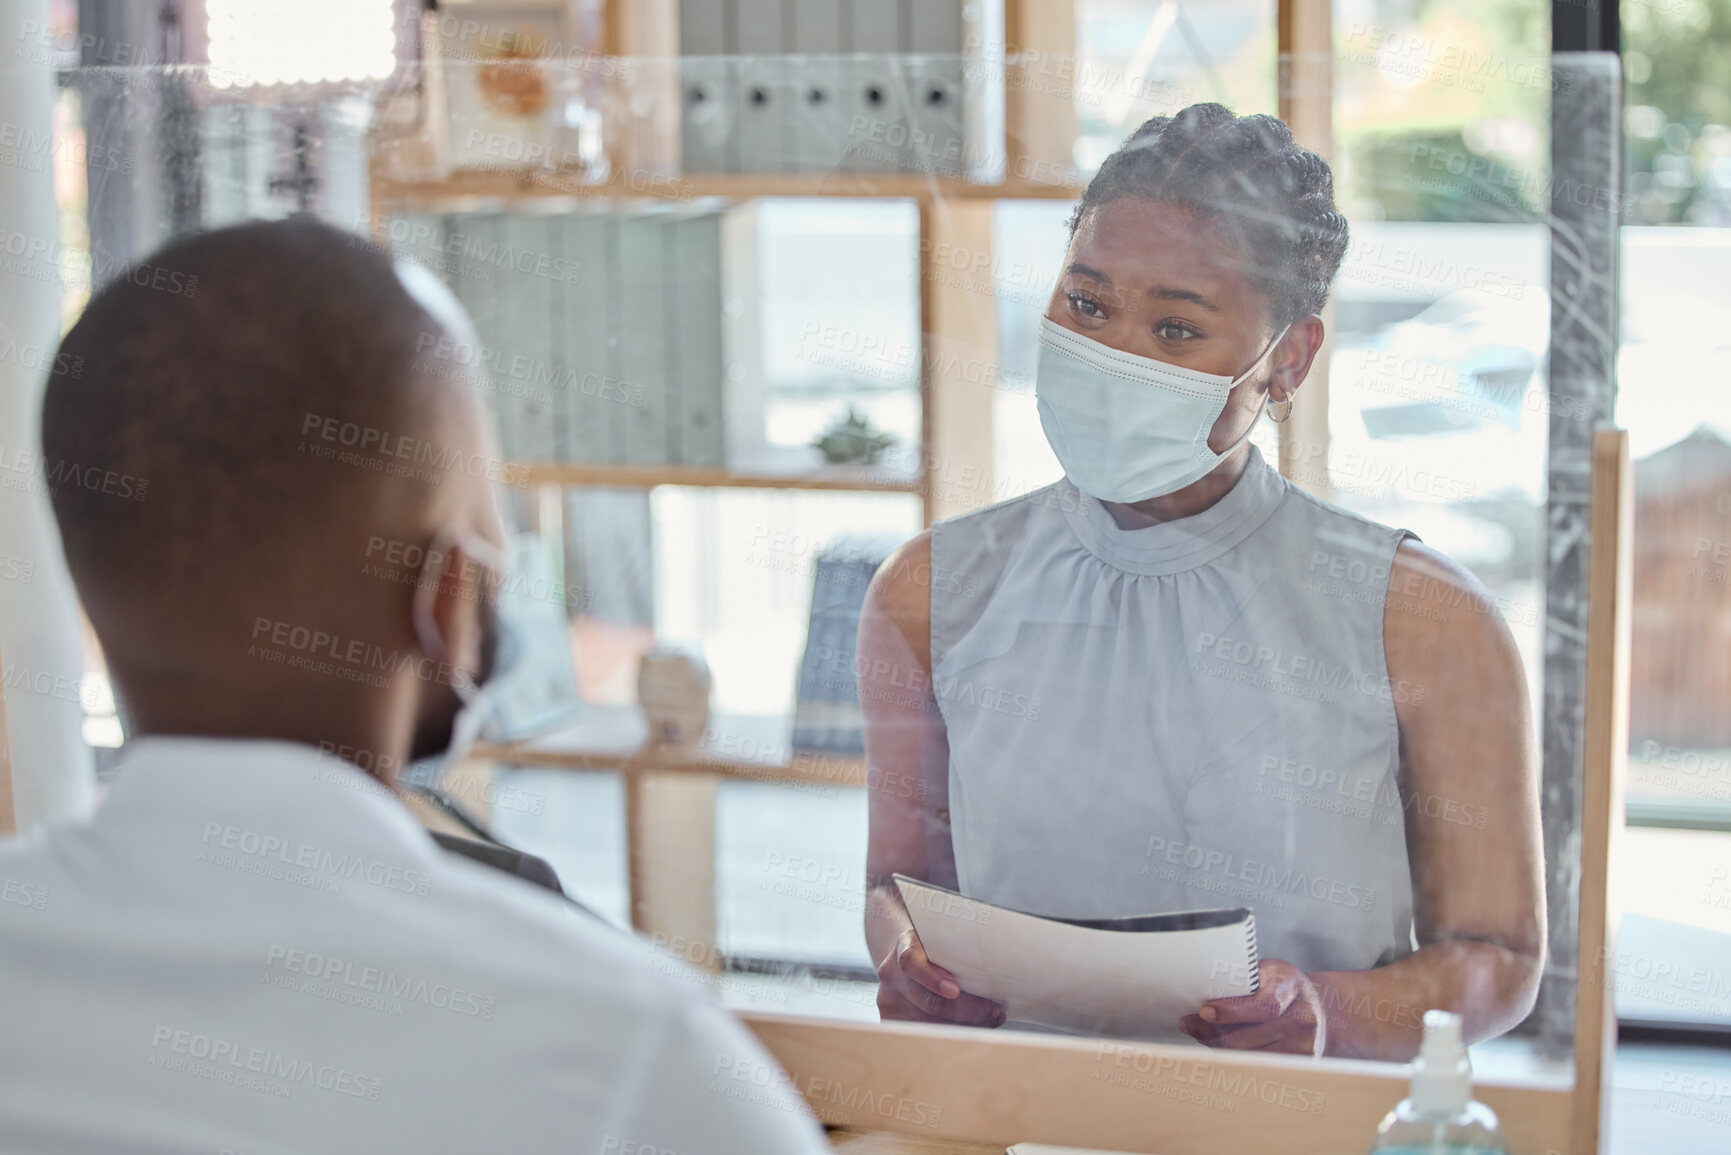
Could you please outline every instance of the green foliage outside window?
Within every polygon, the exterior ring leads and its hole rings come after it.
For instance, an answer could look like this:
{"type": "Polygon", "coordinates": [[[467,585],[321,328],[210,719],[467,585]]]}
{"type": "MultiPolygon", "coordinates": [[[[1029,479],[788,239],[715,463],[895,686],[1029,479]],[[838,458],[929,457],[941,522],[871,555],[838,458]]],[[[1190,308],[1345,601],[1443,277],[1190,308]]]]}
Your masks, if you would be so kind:
{"type": "MultiPolygon", "coordinates": [[[[1515,221],[1542,216],[1547,204],[1549,102],[1558,79],[1549,72],[1549,5],[1535,0],[1418,0],[1381,6],[1382,22],[1337,22],[1337,135],[1342,199],[1359,219],[1459,221],[1515,221]]],[[[1621,11],[1624,68],[1625,158],[1623,223],[1731,225],[1731,0],[1624,0],[1621,11]]]]}

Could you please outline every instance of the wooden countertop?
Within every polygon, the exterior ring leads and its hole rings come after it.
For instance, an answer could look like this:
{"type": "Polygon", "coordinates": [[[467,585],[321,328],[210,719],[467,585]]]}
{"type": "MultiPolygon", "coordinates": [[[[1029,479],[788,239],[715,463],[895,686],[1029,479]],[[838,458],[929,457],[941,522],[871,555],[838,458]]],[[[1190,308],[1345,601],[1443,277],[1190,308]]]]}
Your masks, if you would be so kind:
{"type": "Polygon", "coordinates": [[[1002,1145],[949,1139],[933,1138],[887,1132],[863,1132],[848,1130],[834,1130],[827,1135],[836,1150],[851,1155],[1004,1155],[1005,1149],[1002,1145]]]}

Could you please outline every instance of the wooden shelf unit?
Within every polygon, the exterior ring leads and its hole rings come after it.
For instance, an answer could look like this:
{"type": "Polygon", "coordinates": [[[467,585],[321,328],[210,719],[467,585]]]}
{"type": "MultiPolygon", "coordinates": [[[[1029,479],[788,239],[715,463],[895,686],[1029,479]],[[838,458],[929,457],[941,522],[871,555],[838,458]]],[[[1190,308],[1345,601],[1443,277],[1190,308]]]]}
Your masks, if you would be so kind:
{"type": "MultiPolygon", "coordinates": [[[[576,172],[507,166],[455,171],[440,180],[404,180],[376,152],[370,167],[370,219],[375,237],[383,243],[395,212],[443,208],[456,211],[529,204],[556,209],[558,202],[688,201],[706,198],[822,197],[913,200],[920,216],[918,254],[922,344],[989,366],[998,365],[996,314],[989,277],[958,279],[937,264],[936,254],[966,252],[970,261],[991,263],[991,205],[1002,199],[1078,199],[1083,189],[1062,179],[1072,171],[1076,120],[1068,79],[1031,82],[1021,72],[1038,67],[1039,57],[1074,53],[1074,0],[1005,0],[1005,171],[1013,175],[1003,183],[986,184],[913,172],[749,173],[675,174],[665,139],[608,141],[612,178],[592,183],[576,172]],[[1013,174],[1051,175],[1053,180],[1024,179],[1013,174]],[[1022,54],[1023,45],[1038,46],[1038,53],[1022,54]]],[[[528,463],[531,484],[648,487],[659,484],[920,493],[927,523],[992,501],[992,387],[942,369],[943,358],[924,356],[921,369],[920,462],[941,462],[946,472],[971,479],[966,485],[939,487],[928,477],[886,479],[822,471],[800,478],[727,469],[528,463]]],[[[604,0],[598,50],[611,57],[666,58],[679,56],[677,0],[604,0]]]]}
{"type": "MultiPolygon", "coordinates": [[[[672,464],[651,466],[553,462],[512,463],[514,471],[527,470],[529,485],[649,488],[659,485],[913,493],[922,496],[924,524],[986,503],[992,498],[991,386],[963,380],[963,369],[951,369],[955,388],[941,390],[943,358],[931,355],[930,349],[963,350],[970,364],[998,365],[996,315],[989,282],[958,284],[933,262],[934,252],[991,253],[990,210],[1010,186],[968,186],[960,182],[905,181],[892,175],[869,180],[876,197],[910,198],[919,210],[918,256],[922,354],[919,381],[921,408],[919,461],[942,461],[948,469],[979,479],[963,493],[935,492],[929,477],[901,475],[864,467],[828,467],[797,475],[672,464]],[[943,412],[958,388],[969,394],[951,422],[934,419],[934,409],[943,412]],[[996,189],[950,198],[947,186],[996,189]]],[[[479,209],[493,203],[545,205],[571,195],[542,183],[498,179],[496,174],[455,174],[449,182],[396,183],[374,172],[370,213],[375,239],[386,244],[393,213],[430,208],[479,209]]],[[[726,178],[729,199],[782,196],[859,194],[811,191],[822,187],[853,187],[824,179],[763,177],[726,178]]],[[[613,201],[642,199],[631,193],[591,193],[590,199],[613,201]]],[[[1073,198],[1080,193],[1070,188],[1062,194],[1073,198]]]]}
{"type": "Polygon", "coordinates": [[[991,207],[997,200],[1032,197],[1074,199],[1081,194],[1077,187],[1026,183],[979,185],[895,173],[825,176],[721,175],[674,181],[645,194],[620,183],[584,185],[568,175],[536,171],[459,173],[439,182],[394,181],[373,165],[370,219],[376,239],[385,244],[394,213],[432,208],[475,210],[501,205],[555,206],[560,200],[627,201],[816,196],[911,199],[917,208],[922,357],[920,375],[921,419],[919,461],[941,461],[948,473],[975,479],[963,487],[937,488],[924,473],[912,476],[864,467],[830,467],[794,474],[672,464],[655,466],[552,462],[512,463],[531,485],[649,488],[660,485],[920,494],[925,524],[992,501],[992,384],[967,380],[968,366],[998,366],[997,318],[989,277],[958,277],[935,259],[941,254],[964,253],[969,262],[991,261],[991,207]]]}

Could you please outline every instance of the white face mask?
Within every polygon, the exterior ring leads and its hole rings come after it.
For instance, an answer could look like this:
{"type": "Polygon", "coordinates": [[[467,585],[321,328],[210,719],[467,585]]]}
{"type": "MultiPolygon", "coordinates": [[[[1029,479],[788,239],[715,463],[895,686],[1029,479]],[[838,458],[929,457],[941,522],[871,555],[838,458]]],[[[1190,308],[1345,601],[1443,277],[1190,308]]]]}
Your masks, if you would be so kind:
{"type": "MultiPolygon", "coordinates": [[[[492,614],[494,649],[485,681],[478,681],[466,670],[448,668],[449,682],[461,705],[453,719],[451,738],[445,750],[412,764],[407,778],[416,785],[436,786],[445,773],[465,758],[476,741],[502,741],[505,735],[499,727],[498,708],[501,692],[519,663],[522,648],[507,618],[497,612],[496,604],[492,614]]],[[[440,573],[454,544],[460,542],[467,559],[488,572],[495,600],[510,586],[510,559],[476,534],[441,531],[429,548],[413,597],[414,624],[424,652],[437,658],[443,671],[450,652],[433,615],[433,604],[440,573]]]]}
{"type": "Polygon", "coordinates": [[[1236,378],[1203,373],[1113,349],[1044,318],[1040,328],[1036,384],[1037,406],[1043,430],[1066,475],[1081,490],[1103,501],[1133,503],[1172,493],[1207,475],[1248,437],[1251,429],[1218,454],[1206,442],[1232,391],[1259,368],[1287,330],[1276,336],[1247,370],[1236,378]]]}

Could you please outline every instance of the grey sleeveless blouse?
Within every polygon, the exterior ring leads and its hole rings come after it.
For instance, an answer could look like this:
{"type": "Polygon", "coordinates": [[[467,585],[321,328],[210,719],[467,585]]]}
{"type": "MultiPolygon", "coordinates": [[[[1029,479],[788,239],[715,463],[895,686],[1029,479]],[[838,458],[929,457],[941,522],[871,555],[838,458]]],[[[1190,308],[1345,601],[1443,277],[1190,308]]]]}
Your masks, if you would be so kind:
{"type": "Polygon", "coordinates": [[[1423,687],[1390,682],[1381,627],[1390,565],[1406,532],[1381,526],[1313,498],[1283,479],[1254,449],[1243,476],[1219,503],[1194,517],[1128,530],[1068,481],[933,525],[931,617],[933,688],[948,732],[951,834],[962,892],[1014,909],[1059,917],[1108,917],[1215,907],[1252,908],[1261,957],[1284,959],[1306,971],[1367,969],[1394,961],[1414,950],[1411,883],[1400,789],[1396,700],[1422,699],[1423,687]]]}

